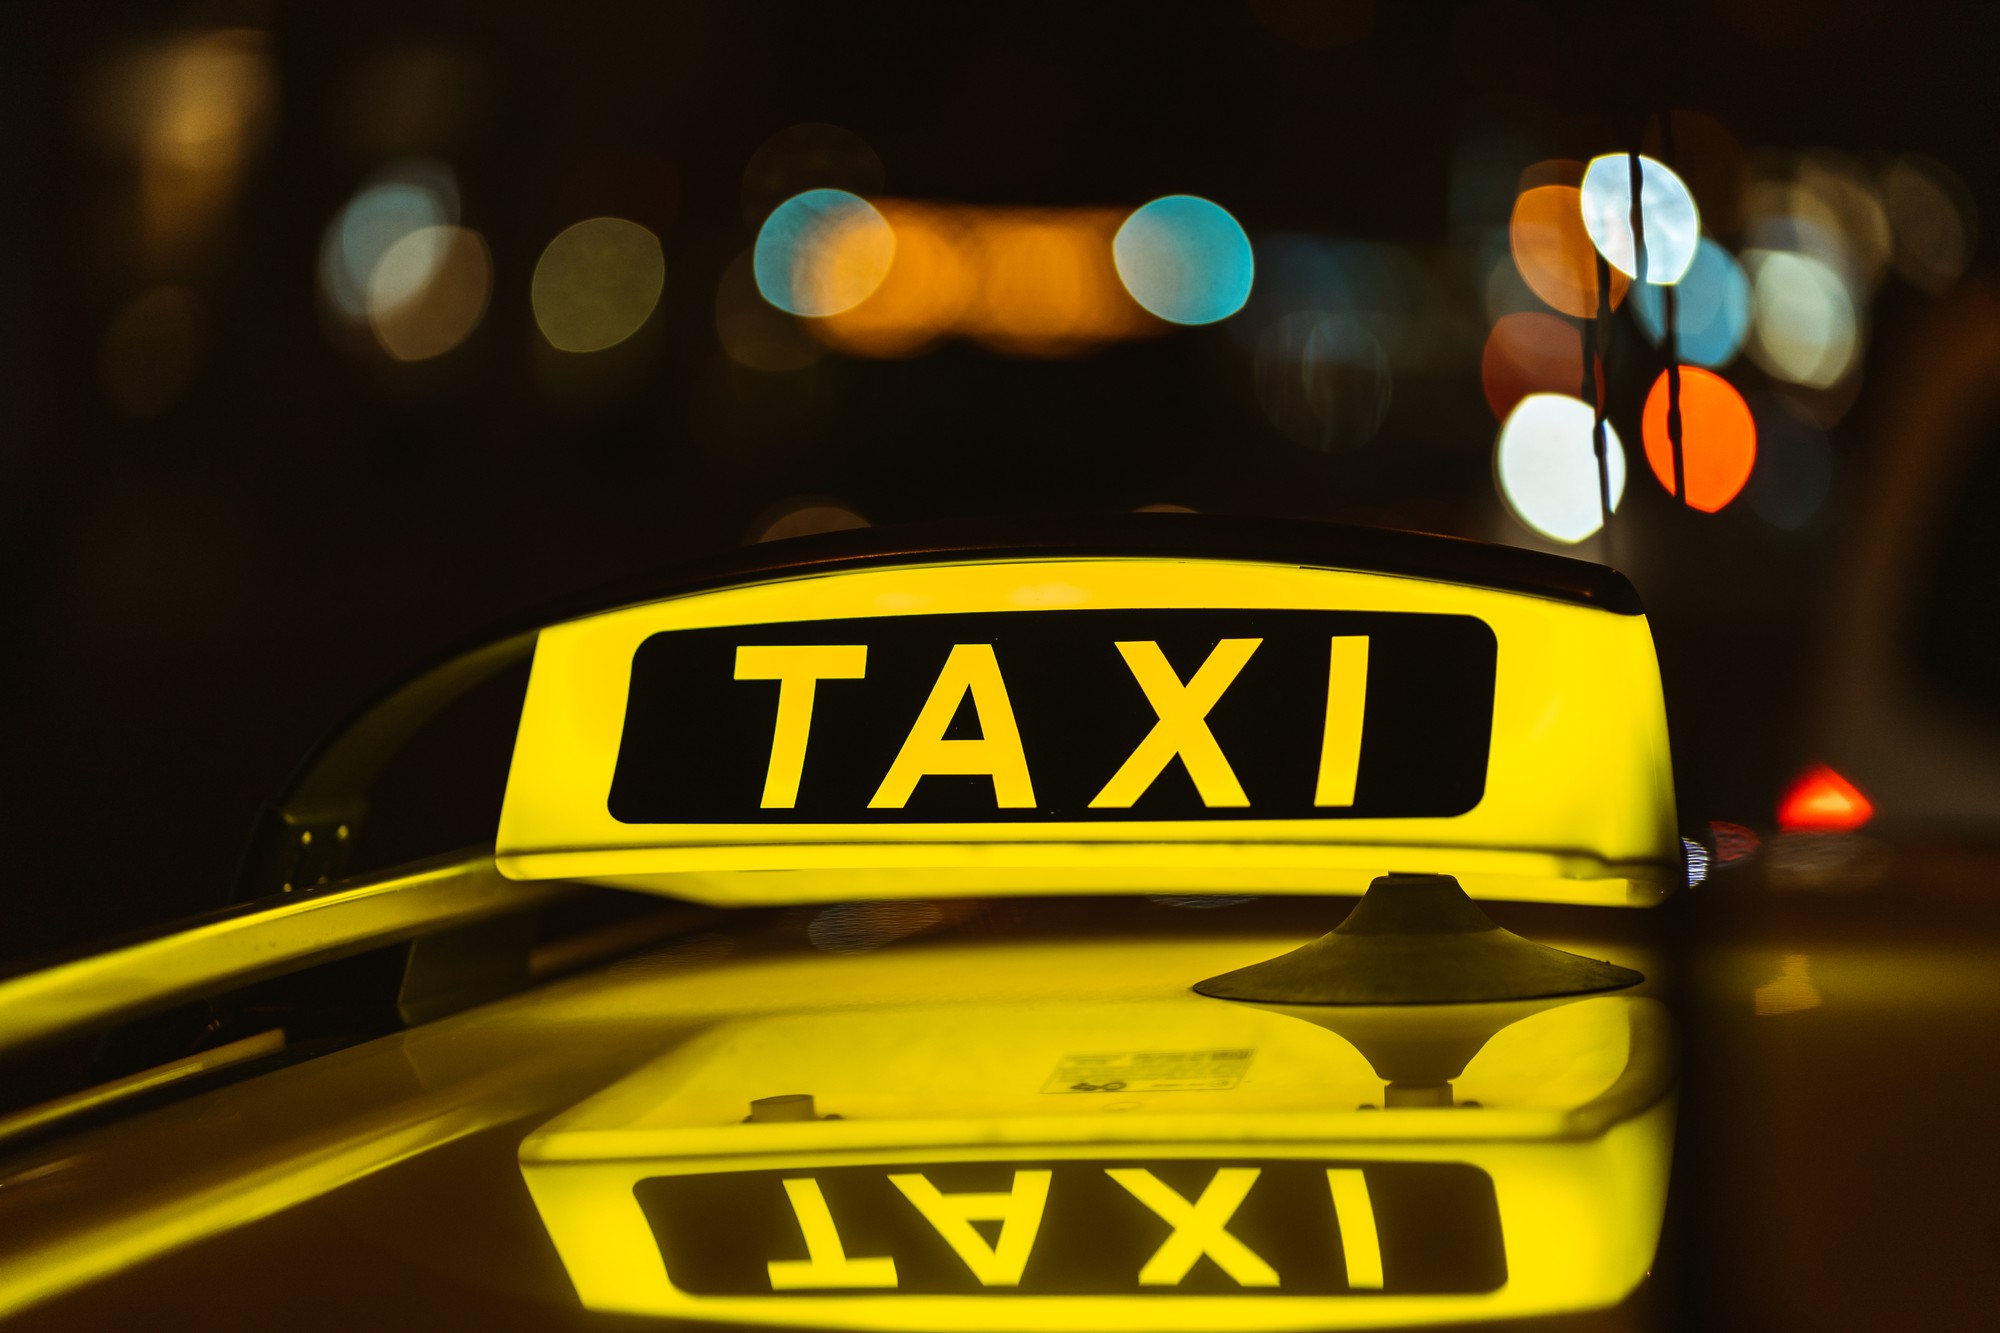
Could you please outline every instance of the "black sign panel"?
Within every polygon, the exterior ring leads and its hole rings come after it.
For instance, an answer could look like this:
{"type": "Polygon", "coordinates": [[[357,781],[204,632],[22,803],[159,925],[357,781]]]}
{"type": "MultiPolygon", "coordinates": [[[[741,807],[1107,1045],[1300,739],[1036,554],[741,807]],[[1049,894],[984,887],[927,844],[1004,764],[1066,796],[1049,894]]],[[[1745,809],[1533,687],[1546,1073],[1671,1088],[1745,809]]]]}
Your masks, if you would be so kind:
{"type": "MultiPolygon", "coordinates": [[[[682,1291],[705,1296],[873,1294],[1180,1295],[1394,1295],[1483,1293],[1504,1285],[1508,1267],[1491,1177],[1464,1162],[1182,1161],[1081,1161],[837,1167],[651,1178],[637,1183],[634,1193],[658,1240],[669,1277],[682,1291]],[[1038,1224],[1013,1241],[1014,1266],[982,1280],[962,1251],[894,1179],[920,1177],[923,1191],[947,1202],[974,1193],[995,1200],[1027,1187],[1017,1173],[1048,1171],[1038,1224]],[[1365,1195],[1340,1208],[1329,1185],[1329,1169],[1365,1179],[1365,1195]],[[806,1227],[819,1223],[818,1256],[809,1248],[806,1227]],[[1358,1232],[1372,1234],[1342,1237],[1343,1214],[1358,1232]]],[[[1001,1221],[986,1207],[974,1241],[960,1240],[978,1262],[1009,1253],[1008,1227],[1030,1227],[1035,1217],[1001,1221]]]]}
{"type": "Polygon", "coordinates": [[[1472,616],[1397,613],[1179,610],[1064,611],[887,617],[659,632],[638,647],[608,810],[621,823],[881,823],[1450,817],[1471,810],[1485,791],[1498,645],[1489,626],[1472,616]],[[1354,679],[1360,723],[1359,755],[1346,804],[1320,801],[1330,687],[1330,656],[1365,639],[1365,685],[1354,679]],[[948,726],[933,704],[932,739],[965,742],[1015,730],[1023,766],[1003,774],[922,770],[907,759],[934,694],[951,710],[948,726]],[[1142,762],[1122,804],[1104,802],[1107,784],[1130,763],[1162,717],[1162,699],[1193,714],[1187,753],[1173,752],[1156,771],[1142,762]],[[803,751],[781,754],[781,700],[790,689],[795,710],[810,693],[810,727],[794,736],[803,751]],[[769,650],[846,646],[847,655],[789,668],[769,650]],[[1187,702],[1227,682],[1205,711],[1187,702]],[[893,766],[903,770],[901,789],[884,791],[893,766]]]}

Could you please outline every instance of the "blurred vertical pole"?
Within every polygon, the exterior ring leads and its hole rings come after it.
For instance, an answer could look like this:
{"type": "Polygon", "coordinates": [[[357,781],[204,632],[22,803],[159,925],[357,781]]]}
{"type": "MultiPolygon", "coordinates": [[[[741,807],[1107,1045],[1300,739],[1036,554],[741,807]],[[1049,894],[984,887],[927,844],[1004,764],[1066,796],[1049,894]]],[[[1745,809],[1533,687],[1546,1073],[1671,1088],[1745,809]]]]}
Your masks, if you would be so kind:
{"type": "MultiPolygon", "coordinates": [[[[1669,393],[1668,400],[1667,427],[1673,461],[1674,493],[1676,500],[1685,501],[1685,460],[1682,417],[1680,408],[1681,382],[1677,334],[1677,284],[1667,284],[1663,289],[1663,347],[1666,355],[1669,393]]],[[[1661,143],[1662,161],[1671,168],[1675,157],[1672,124],[1672,108],[1669,102],[1661,112],[1661,143]]]]}
{"type": "MultiPolygon", "coordinates": [[[[1673,328],[1675,315],[1676,289],[1672,283],[1662,287],[1665,328],[1664,344],[1667,357],[1669,382],[1669,435],[1672,448],[1674,497],[1680,501],[1685,495],[1684,457],[1680,441],[1678,414],[1679,371],[1673,328]]],[[[1649,281],[1648,256],[1645,239],[1643,204],[1643,175],[1641,155],[1635,150],[1629,153],[1630,225],[1633,231],[1635,252],[1634,275],[1635,286],[1649,281]]]]}
{"type": "Polygon", "coordinates": [[[1594,250],[1598,296],[1597,314],[1593,322],[1590,354],[1586,359],[1586,390],[1594,407],[1593,447],[1598,469],[1601,524],[1608,543],[1612,504],[1608,457],[1606,383],[1605,363],[1611,313],[1610,268],[1603,255],[1594,250]]]}
{"type": "Polygon", "coordinates": [[[1648,273],[1642,202],[1643,176],[1640,154],[1636,151],[1628,152],[1630,203],[1630,225],[1633,231],[1635,256],[1634,271],[1634,283],[1646,283],[1648,273]]]}

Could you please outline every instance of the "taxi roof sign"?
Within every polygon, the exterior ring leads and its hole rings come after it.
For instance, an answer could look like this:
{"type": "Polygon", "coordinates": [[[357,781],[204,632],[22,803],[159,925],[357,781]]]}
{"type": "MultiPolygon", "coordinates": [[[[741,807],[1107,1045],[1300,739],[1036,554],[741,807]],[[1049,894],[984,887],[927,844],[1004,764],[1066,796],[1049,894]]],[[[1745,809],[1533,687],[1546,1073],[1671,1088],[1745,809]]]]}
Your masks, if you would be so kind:
{"type": "Polygon", "coordinates": [[[499,830],[497,864],[510,877],[584,879],[733,906],[957,893],[1357,890],[1390,870],[1455,874],[1473,896],[1614,904],[1654,903],[1682,878],[1659,676],[1648,626],[1622,577],[1583,563],[1432,537],[1146,514],[1083,539],[912,542],[893,532],[843,534],[790,566],[776,560],[696,589],[561,621],[540,630],[499,830]]]}

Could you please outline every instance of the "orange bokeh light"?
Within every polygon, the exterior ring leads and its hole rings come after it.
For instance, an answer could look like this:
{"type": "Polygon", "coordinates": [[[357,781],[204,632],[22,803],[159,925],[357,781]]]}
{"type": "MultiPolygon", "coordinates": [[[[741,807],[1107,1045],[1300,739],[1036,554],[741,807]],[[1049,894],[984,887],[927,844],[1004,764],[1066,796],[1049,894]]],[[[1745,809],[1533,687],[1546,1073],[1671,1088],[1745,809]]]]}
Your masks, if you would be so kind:
{"type": "MultiPolygon", "coordinates": [[[[1525,282],[1540,299],[1560,312],[1581,318],[1595,317],[1599,301],[1596,251],[1583,223],[1580,189],[1566,185],[1544,185],[1526,190],[1517,197],[1509,228],[1510,251],[1525,282]]],[[[1630,280],[1613,268],[1610,285],[1610,302],[1615,308],[1623,299],[1630,280]]]]}
{"type": "Polygon", "coordinates": [[[1817,763],[1800,776],[1781,801],[1778,811],[1779,826],[1788,831],[1851,832],[1863,826],[1874,814],[1873,804],[1847,779],[1827,765],[1817,763]]]}
{"type": "Polygon", "coordinates": [[[875,357],[902,357],[918,353],[952,330],[971,299],[975,277],[968,261],[964,226],[953,211],[897,201],[879,201],[876,209],[889,224],[895,238],[895,254],[880,284],[868,297],[850,308],[813,322],[814,331],[826,342],[842,350],[875,357]]]}
{"type": "MultiPolygon", "coordinates": [[[[1751,411],[1741,395],[1723,377],[1702,368],[1682,365],[1680,394],[1686,502],[1693,508],[1710,513],[1720,510],[1740,493],[1752,471],[1756,456],[1756,430],[1751,411]]],[[[1642,413],[1642,435],[1646,456],[1654,475],[1671,494],[1674,486],[1672,447],[1668,431],[1669,379],[1663,371],[1649,393],[1642,413]]]]}
{"type": "Polygon", "coordinates": [[[1063,355],[1095,343],[1132,334],[1155,322],[1132,300],[1117,275],[1111,245],[1123,216],[1109,211],[1042,212],[986,210],[979,215],[976,231],[980,289],[963,322],[964,332],[996,349],[1016,354],[1063,355]]]}
{"type": "Polygon", "coordinates": [[[994,209],[882,200],[873,202],[896,236],[894,257],[880,285],[857,306],[807,323],[815,334],[835,348],[867,356],[911,356],[946,336],[965,336],[1012,355],[1062,356],[1109,341],[1154,333],[1165,328],[1132,299],[1117,275],[1111,244],[1124,215],[1110,210],[994,209]]]}
{"type": "Polygon", "coordinates": [[[1526,396],[1540,391],[1576,395],[1584,375],[1583,341],[1577,326],[1555,315],[1533,312],[1507,314],[1496,322],[1485,343],[1481,361],[1481,377],[1486,399],[1496,418],[1504,421],[1513,408],[1526,396]]]}

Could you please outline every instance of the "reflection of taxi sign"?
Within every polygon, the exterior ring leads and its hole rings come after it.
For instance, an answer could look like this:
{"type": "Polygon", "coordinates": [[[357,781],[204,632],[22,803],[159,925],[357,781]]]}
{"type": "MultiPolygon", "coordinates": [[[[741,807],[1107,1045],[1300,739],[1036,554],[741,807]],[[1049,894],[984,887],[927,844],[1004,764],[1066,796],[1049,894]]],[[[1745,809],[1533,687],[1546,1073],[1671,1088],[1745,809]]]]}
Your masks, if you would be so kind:
{"type": "Polygon", "coordinates": [[[957,1162],[652,1177],[633,1190],[681,1291],[694,1298],[869,1290],[910,1295],[970,1295],[985,1291],[1077,1296],[1138,1295],[1168,1290],[1185,1295],[1472,1295],[1496,1290],[1507,1278],[1500,1219],[1490,1176],[1467,1163],[1239,1159],[1217,1161],[1056,1160],[1025,1165],[957,1162]],[[749,1238],[794,1228],[804,1258],[765,1259],[749,1238]]]}
{"type": "Polygon", "coordinates": [[[1484,586],[1475,568],[1456,578],[1223,558],[997,554],[871,566],[868,562],[689,594],[565,622],[541,632],[500,829],[500,867],[515,878],[587,878],[729,904],[826,900],[897,893],[1355,889],[1388,870],[1451,872],[1475,895],[1609,903],[1654,902],[1680,874],[1658,673],[1648,628],[1620,582],[1591,597],[1560,587],[1484,586]]]}
{"type": "Polygon", "coordinates": [[[748,1323],[866,1329],[1308,1329],[1505,1318],[1611,1306],[1631,1292],[1651,1265],[1662,1217],[1672,1119],[1669,1043],[1657,1002],[1627,997],[1319,1012],[1226,1005],[1190,995],[1168,1000],[929,1005],[766,1016],[724,1023],[534,1132],[520,1150],[525,1180],[583,1304],[590,1309],[748,1323]],[[1046,1072],[1080,1061],[1185,1069],[1224,1062],[1252,1077],[1153,1081],[1106,1103],[1050,1086],[1046,1072]],[[766,1120],[755,1099],[778,1080],[819,1094],[775,1099],[804,1117],[766,1120]],[[1163,1052],[1160,1042],[1195,1042],[1201,1049],[1163,1052]]]}

